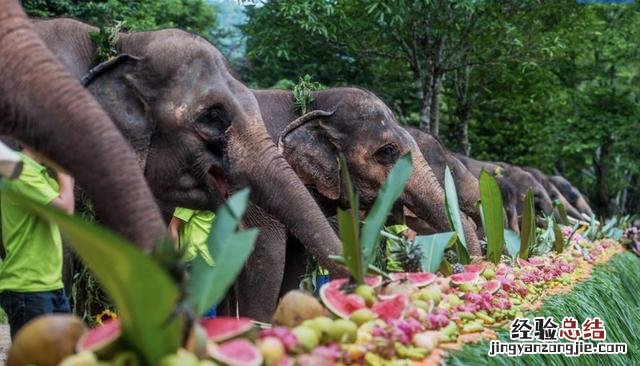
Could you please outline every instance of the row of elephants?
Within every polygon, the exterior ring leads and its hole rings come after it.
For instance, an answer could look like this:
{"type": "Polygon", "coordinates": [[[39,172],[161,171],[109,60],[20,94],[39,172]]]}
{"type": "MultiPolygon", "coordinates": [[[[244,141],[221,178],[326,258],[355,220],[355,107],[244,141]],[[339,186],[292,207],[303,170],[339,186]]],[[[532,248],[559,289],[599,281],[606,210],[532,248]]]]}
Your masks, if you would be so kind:
{"type": "MultiPolygon", "coordinates": [[[[516,229],[524,191],[533,186],[537,208],[550,214],[553,199],[561,199],[573,217],[592,214],[583,197],[566,180],[504,164],[477,161],[448,152],[435,138],[418,130],[400,126],[389,108],[372,93],[357,88],[337,88],[314,92],[310,113],[298,115],[291,92],[276,90],[251,90],[234,78],[218,50],[203,38],[175,29],[119,34],[115,46],[118,56],[104,62],[96,62],[96,46],[88,35],[98,29],[73,19],[27,20],[17,1],[5,1],[0,6],[0,112],[3,116],[0,134],[13,136],[72,173],[90,198],[102,222],[148,251],[165,225],[162,215],[176,206],[213,210],[235,189],[251,186],[251,205],[243,221],[261,230],[254,252],[238,280],[235,302],[241,314],[268,321],[282,292],[296,287],[306,265],[306,251],[335,276],[345,276],[345,270],[327,258],[342,251],[340,242],[330,222],[338,207],[348,206],[339,171],[338,154],[344,154],[363,209],[374,203],[377,192],[398,157],[411,152],[414,169],[394,215],[394,220],[404,220],[419,233],[449,230],[442,184],[445,166],[451,167],[459,194],[465,235],[471,255],[481,255],[477,176],[482,168],[498,174],[510,228],[516,229]]],[[[223,304],[221,312],[232,311],[223,304]]]]}

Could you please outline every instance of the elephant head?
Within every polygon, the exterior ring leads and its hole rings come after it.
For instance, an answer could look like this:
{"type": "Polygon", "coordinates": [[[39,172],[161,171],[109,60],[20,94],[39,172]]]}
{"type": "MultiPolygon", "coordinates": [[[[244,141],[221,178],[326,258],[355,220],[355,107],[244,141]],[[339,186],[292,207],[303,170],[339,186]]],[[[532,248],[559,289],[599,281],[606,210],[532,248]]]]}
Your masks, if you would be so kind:
{"type": "MultiPolygon", "coordinates": [[[[164,203],[199,209],[214,210],[230,191],[247,186],[251,187],[251,200],[283,223],[300,240],[322,265],[340,275],[345,272],[327,257],[341,252],[341,244],[317,205],[294,172],[278,151],[265,129],[256,100],[251,91],[233,77],[226,66],[225,60],[216,48],[202,38],[180,30],[168,29],[150,32],[120,34],[116,46],[119,56],[84,72],[83,81],[137,151],[147,179],[156,197],[164,203]]],[[[37,22],[43,34],[51,34],[49,45],[71,70],[85,68],[96,51],[87,34],[96,28],[67,19],[37,22]],[[63,34],[74,43],[69,44],[55,38],[55,34],[63,34]],[[55,32],[46,29],[55,28],[55,32]]]]}
{"type": "MultiPolygon", "coordinates": [[[[411,135],[397,123],[391,110],[371,92],[353,88],[334,88],[313,93],[312,111],[297,118],[291,93],[283,91],[255,91],[265,123],[285,156],[304,183],[311,187],[325,199],[335,202],[340,206],[347,207],[347,198],[340,175],[339,154],[344,154],[355,190],[359,195],[362,208],[367,209],[374,203],[379,189],[398,158],[410,152],[413,158],[414,169],[399,202],[440,231],[451,230],[445,212],[444,191],[411,135]]],[[[480,255],[479,243],[474,231],[474,224],[462,214],[469,248],[472,255],[480,255]]]]}
{"type": "Polygon", "coordinates": [[[554,211],[552,201],[543,185],[534,178],[530,173],[519,167],[504,163],[497,163],[503,170],[503,176],[510,181],[517,191],[518,212],[522,214],[524,199],[528,189],[532,188],[534,198],[535,208],[550,216],[554,211]]]}
{"type": "Polygon", "coordinates": [[[71,173],[86,191],[103,222],[144,249],[150,249],[164,227],[160,214],[131,149],[113,123],[95,100],[67,70],[60,64],[38,36],[17,1],[9,0],[0,2],[0,107],[0,134],[12,136],[48,158],[53,165],[71,173]]]}
{"type": "Polygon", "coordinates": [[[583,219],[580,213],[553,184],[547,175],[546,175],[539,170],[534,168],[523,168],[532,175],[537,181],[541,183],[546,190],[550,198],[554,201],[559,201],[565,207],[567,215],[576,219],[583,219]]]}
{"type": "Polygon", "coordinates": [[[584,195],[564,177],[559,175],[556,175],[549,178],[551,182],[567,199],[582,215],[581,216],[585,215],[590,218],[594,215],[593,211],[587,201],[584,195]]]}

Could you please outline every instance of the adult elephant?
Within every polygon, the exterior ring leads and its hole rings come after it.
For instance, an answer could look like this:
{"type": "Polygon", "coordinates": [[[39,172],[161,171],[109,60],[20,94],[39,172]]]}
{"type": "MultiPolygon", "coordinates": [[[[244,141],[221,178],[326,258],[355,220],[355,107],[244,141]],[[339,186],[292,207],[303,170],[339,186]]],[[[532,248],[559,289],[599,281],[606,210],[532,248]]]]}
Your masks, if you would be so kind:
{"type": "Polygon", "coordinates": [[[566,210],[567,215],[573,218],[580,220],[582,219],[580,212],[573,206],[551,181],[549,177],[538,169],[529,167],[523,168],[532,175],[537,181],[541,183],[546,190],[550,198],[554,201],[558,201],[563,204],[566,210]]]}
{"type": "Polygon", "coordinates": [[[460,209],[472,219],[478,228],[482,227],[481,215],[477,204],[480,198],[478,179],[468,170],[464,164],[450,153],[436,137],[417,128],[409,127],[405,127],[417,143],[422,154],[434,173],[441,186],[444,186],[445,171],[447,166],[450,168],[455,184],[460,204],[460,209]]]}
{"type": "Polygon", "coordinates": [[[567,199],[582,215],[584,219],[586,214],[586,218],[591,218],[594,214],[594,213],[584,195],[564,177],[559,175],[556,175],[549,178],[551,182],[567,199]]]}
{"type": "Polygon", "coordinates": [[[220,52],[203,38],[177,29],[119,34],[115,48],[119,56],[93,67],[96,50],[88,35],[97,28],[71,19],[56,19],[34,23],[36,28],[49,47],[75,77],[81,79],[111,117],[137,152],[146,177],[156,197],[165,204],[192,208],[213,210],[229,192],[245,186],[251,187],[251,200],[286,226],[321,264],[339,276],[345,274],[344,269],[328,259],[329,255],[341,253],[341,244],[312,197],[276,148],[264,126],[256,100],[251,91],[231,75],[220,52]]]}
{"type": "Polygon", "coordinates": [[[534,178],[531,174],[520,167],[502,162],[496,164],[498,164],[502,169],[502,175],[512,183],[516,190],[518,197],[518,212],[521,213],[523,208],[524,199],[529,188],[531,188],[533,192],[535,207],[546,215],[550,215],[554,214],[553,203],[544,186],[534,178]]]}
{"type": "Polygon", "coordinates": [[[461,154],[455,154],[454,155],[469,171],[474,177],[479,178],[481,171],[484,170],[493,175],[496,179],[502,194],[506,225],[512,230],[519,233],[519,218],[522,208],[522,203],[515,186],[510,180],[503,176],[503,169],[497,164],[490,162],[477,160],[461,154]]]}
{"type": "Polygon", "coordinates": [[[144,249],[150,249],[163,229],[162,219],[136,160],[133,152],[107,115],[91,95],[63,67],[40,39],[17,1],[8,0],[0,2],[0,102],[0,134],[14,137],[49,159],[55,166],[71,173],[86,191],[104,223],[144,249]]]}

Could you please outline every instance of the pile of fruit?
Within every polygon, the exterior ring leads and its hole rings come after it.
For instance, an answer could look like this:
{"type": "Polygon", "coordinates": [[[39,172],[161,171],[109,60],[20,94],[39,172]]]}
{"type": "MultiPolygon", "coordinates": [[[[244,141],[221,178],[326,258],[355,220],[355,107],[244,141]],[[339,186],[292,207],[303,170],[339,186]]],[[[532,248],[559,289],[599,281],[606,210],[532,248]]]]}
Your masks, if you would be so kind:
{"type": "MultiPolygon", "coordinates": [[[[623,250],[621,245],[610,239],[591,242],[576,234],[571,239],[571,245],[560,254],[551,253],[546,256],[512,260],[507,258],[501,263],[479,262],[464,266],[464,272],[446,277],[429,273],[393,273],[387,278],[376,276],[367,277],[365,284],[357,285],[343,279],[332,280],[320,289],[321,303],[313,296],[297,291],[287,294],[281,302],[271,327],[259,329],[251,319],[222,317],[200,320],[186,337],[185,348],[163,359],[161,365],[208,365],[221,364],[242,366],[329,365],[429,365],[442,363],[448,350],[460,348],[463,344],[496,337],[493,328],[508,326],[511,320],[539,307],[544,296],[570,290],[572,286],[589,275],[593,265],[605,262],[623,250]]],[[[47,343],[43,338],[65,338],[67,350],[60,349],[59,342],[56,351],[63,354],[75,353],[63,360],[62,365],[138,365],[140,361],[121,341],[118,319],[108,320],[103,326],[86,331],[80,321],[60,321],[58,328],[51,323],[56,317],[42,318],[42,323],[32,322],[19,333],[11,350],[8,365],[19,365],[22,358],[42,352],[47,343]]],[[[47,365],[48,359],[38,364],[47,365]]]]}

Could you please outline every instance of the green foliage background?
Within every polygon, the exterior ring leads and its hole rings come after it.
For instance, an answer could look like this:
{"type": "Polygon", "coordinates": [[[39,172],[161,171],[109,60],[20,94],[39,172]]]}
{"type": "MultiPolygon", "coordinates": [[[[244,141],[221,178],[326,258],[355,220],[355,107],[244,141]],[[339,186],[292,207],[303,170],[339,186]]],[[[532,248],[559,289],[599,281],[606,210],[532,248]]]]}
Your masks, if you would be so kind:
{"type": "Polygon", "coordinates": [[[337,1],[315,0],[242,1],[228,0],[90,0],[23,0],[24,8],[33,16],[70,16],[98,25],[111,25],[122,19],[132,31],[176,26],[207,37],[228,56],[239,78],[255,88],[290,87],[305,75],[327,87],[350,85],[365,87],[375,92],[394,110],[401,123],[418,125],[440,137],[451,150],[465,152],[479,159],[496,160],[537,167],[547,173],[561,173],[586,193],[600,215],[640,212],[640,147],[638,136],[640,129],[640,1],[633,4],[580,4],[573,0],[343,0],[337,1]]]}

